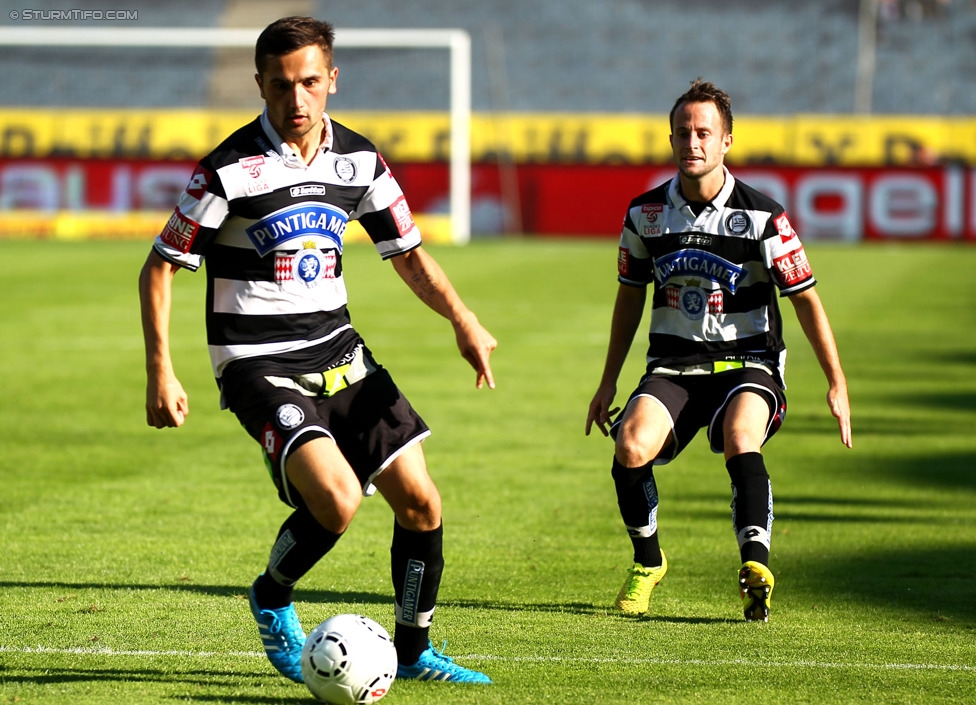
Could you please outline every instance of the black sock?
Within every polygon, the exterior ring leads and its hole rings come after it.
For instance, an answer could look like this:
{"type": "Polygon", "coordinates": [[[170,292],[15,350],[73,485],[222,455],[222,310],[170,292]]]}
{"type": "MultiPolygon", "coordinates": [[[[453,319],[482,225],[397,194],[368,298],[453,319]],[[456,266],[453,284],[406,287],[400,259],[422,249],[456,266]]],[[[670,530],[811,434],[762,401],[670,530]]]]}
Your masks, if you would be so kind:
{"type": "Polygon", "coordinates": [[[399,662],[408,665],[415,664],[422,652],[428,647],[429,633],[444,565],[443,552],[443,526],[428,532],[412,531],[404,528],[395,522],[391,547],[391,573],[394,587],[396,606],[396,620],[394,640],[399,662]]]}
{"type": "Polygon", "coordinates": [[[768,566],[770,547],[770,535],[773,519],[771,485],[762,455],[757,452],[735,455],[727,461],[726,465],[731,481],[733,497],[731,506],[733,523],[740,549],[740,557],[743,562],[755,561],[768,566]]]}
{"type": "Polygon", "coordinates": [[[652,462],[638,468],[626,468],[614,458],[611,473],[614,482],[620,514],[632,543],[635,562],[645,567],[656,567],[662,564],[657,527],[657,517],[658,497],[652,462]]]}
{"type": "Polygon", "coordinates": [[[292,602],[293,585],[332,549],[341,536],[323,528],[303,505],[294,511],[282,525],[272,550],[267,569],[254,583],[255,599],[262,608],[273,609],[284,607],[292,602]]]}

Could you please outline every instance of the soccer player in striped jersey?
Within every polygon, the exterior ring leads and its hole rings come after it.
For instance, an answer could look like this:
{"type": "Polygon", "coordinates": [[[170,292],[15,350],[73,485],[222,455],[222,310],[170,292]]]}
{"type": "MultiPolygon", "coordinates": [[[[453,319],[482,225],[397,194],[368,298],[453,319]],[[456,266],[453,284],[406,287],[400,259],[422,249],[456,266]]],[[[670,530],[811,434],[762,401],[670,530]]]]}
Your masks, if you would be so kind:
{"type": "Polygon", "coordinates": [[[443,566],[441,497],[427,470],[421,443],[430,431],[350,323],[342,260],[347,221],[358,218],[379,253],[422,301],[451,322],[460,352],[476,371],[476,387],[495,387],[488,358],[498,343],[461,300],[442,269],[425,250],[403,193],[373,144],[326,114],[327,97],[336,91],[338,69],[333,63],[333,30],[330,24],[306,17],[288,17],[270,24],[260,35],[255,47],[256,81],[266,107],[260,116],[231,135],[200,162],[165,228],[157,238],[140,275],[140,294],[147,359],[147,422],[155,428],[181,427],[189,411],[187,396],[173,369],[168,340],[173,276],[182,269],[195,271],[207,261],[206,327],[211,360],[222,403],[259,444],[281,500],[294,509],[279,530],[266,567],[249,589],[250,606],[268,658],[279,672],[297,682],[303,681],[300,659],[305,637],[291,598],[295,584],[329,552],[349,526],[364,496],[378,490],[395,513],[391,552],[399,678],[490,684],[485,674],[465,668],[435,649],[428,638],[443,566]]]}
{"type": "Polygon", "coordinates": [[[585,431],[588,436],[593,425],[616,441],[611,471],[621,516],[632,543],[635,560],[615,603],[626,615],[646,613],[652,591],[669,568],[658,539],[658,496],[653,467],[671,462],[704,427],[713,452],[723,454],[731,482],[733,523],[740,552],[739,589],[746,621],[767,621],[774,580],[769,564],[773,509],[771,485],[761,449],[781,425],[786,411],[784,367],[786,354],[777,299],[784,296],[791,303],[828,381],[827,401],[844,445],[852,447],[848,387],[827,315],[814,287],[816,281],[799,239],[781,205],[733,177],[723,162],[733,143],[731,101],[725,92],[699,78],[674,104],[670,116],[672,154],[679,172],[673,179],[633,199],[625,215],[618,251],[618,290],[612,318],[608,351],[601,380],[589,407],[585,431]],[[643,314],[649,286],[653,289],[646,372],[619,415],[613,407],[618,378],[643,314]]]}

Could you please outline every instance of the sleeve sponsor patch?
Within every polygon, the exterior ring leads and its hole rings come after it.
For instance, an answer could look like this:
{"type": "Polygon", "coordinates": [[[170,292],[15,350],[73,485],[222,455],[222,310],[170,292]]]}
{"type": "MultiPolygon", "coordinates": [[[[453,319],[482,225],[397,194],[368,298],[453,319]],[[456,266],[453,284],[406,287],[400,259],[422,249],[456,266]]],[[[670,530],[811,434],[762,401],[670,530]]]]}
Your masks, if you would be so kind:
{"type": "Polygon", "coordinates": [[[415,226],[411,211],[405,197],[401,195],[390,207],[390,211],[394,218],[397,226],[398,234],[402,237],[412,230],[415,226]]]}
{"type": "Polygon", "coordinates": [[[774,223],[781,240],[784,244],[796,236],[796,233],[791,224],[785,212],[775,218],[774,223]]]}
{"type": "Polygon", "coordinates": [[[800,247],[773,260],[774,272],[780,283],[782,288],[790,288],[812,277],[812,270],[806,257],[804,249],[800,247]]]}
{"type": "Polygon", "coordinates": [[[618,274],[625,277],[629,274],[630,266],[630,250],[621,246],[618,252],[618,274]]]}
{"type": "Polygon", "coordinates": [[[163,243],[183,253],[189,252],[193,240],[200,228],[199,224],[185,216],[177,207],[167,223],[160,236],[163,243]]]}
{"type": "Polygon", "coordinates": [[[392,173],[388,165],[385,160],[381,154],[377,152],[377,157],[383,168],[386,174],[392,177],[392,173]]]}
{"type": "Polygon", "coordinates": [[[202,198],[208,187],[213,174],[201,165],[198,165],[192,175],[186,189],[186,193],[199,200],[202,198]]]}

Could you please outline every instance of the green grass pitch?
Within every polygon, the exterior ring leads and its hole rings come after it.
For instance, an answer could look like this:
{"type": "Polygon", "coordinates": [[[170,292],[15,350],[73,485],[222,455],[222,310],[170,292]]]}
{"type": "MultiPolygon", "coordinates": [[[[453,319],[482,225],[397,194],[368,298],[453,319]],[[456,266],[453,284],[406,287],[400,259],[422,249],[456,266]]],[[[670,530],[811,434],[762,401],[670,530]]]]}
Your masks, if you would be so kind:
{"type": "MultiPolygon", "coordinates": [[[[446,567],[432,639],[461,663],[486,671],[496,682],[488,687],[396,682],[385,703],[650,703],[975,702],[976,689],[976,246],[807,246],[851,385],[855,448],[844,449],[826,406],[824,379],[786,303],[789,410],[784,428],[765,450],[776,499],[772,562],[777,581],[769,624],[744,624],[735,584],[738,557],[730,520],[728,475],[700,437],[678,461],[659,472],[661,540],[672,565],[643,620],[623,618],[610,608],[631,558],[609,480],[610,441],[583,433],[587,407],[601,372],[615,287],[615,241],[523,240],[477,241],[464,248],[430,247],[466,301],[501,343],[492,361],[498,389],[475,391],[474,374],[457,354],[449,324],[424,308],[369,246],[348,246],[344,262],[354,323],[435,432],[425,445],[432,473],[444,497],[446,567]]],[[[288,510],[278,503],[255,445],[217,402],[203,331],[204,274],[181,273],[174,284],[173,355],[192,407],[185,428],[159,432],[144,425],[144,368],[136,282],[149,243],[0,241],[0,528],[0,703],[309,703],[308,691],[278,676],[263,656],[244,596],[288,510]]],[[[337,612],[360,612],[393,629],[392,591],[387,573],[392,515],[380,497],[368,498],[343,540],[300,584],[296,604],[307,630],[337,612]]],[[[619,400],[625,399],[642,369],[643,333],[620,380],[619,400]]]]}

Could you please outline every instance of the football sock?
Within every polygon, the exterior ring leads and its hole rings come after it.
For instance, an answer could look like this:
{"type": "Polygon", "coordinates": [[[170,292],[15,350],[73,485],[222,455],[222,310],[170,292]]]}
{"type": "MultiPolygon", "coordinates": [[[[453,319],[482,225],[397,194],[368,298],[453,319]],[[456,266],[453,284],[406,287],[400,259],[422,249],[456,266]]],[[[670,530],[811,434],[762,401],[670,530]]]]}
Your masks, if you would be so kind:
{"type": "Polygon", "coordinates": [[[273,609],[284,607],[292,602],[292,594],[295,583],[302,577],[324,556],[332,549],[341,536],[326,529],[315,519],[306,507],[302,506],[294,511],[283,523],[271,552],[267,569],[254,584],[255,599],[262,608],[273,609]]]}
{"type": "Polygon", "coordinates": [[[395,595],[396,621],[394,640],[399,662],[408,665],[413,665],[428,646],[429,634],[444,564],[443,553],[443,527],[424,532],[412,531],[404,528],[395,522],[391,547],[391,571],[395,595]]]}
{"type": "Polygon", "coordinates": [[[662,564],[657,528],[658,494],[653,472],[653,462],[637,468],[626,468],[614,458],[611,473],[614,482],[620,514],[632,543],[635,562],[645,567],[656,567],[662,564]]]}
{"type": "Polygon", "coordinates": [[[770,535],[773,518],[773,505],[771,485],[762,455],[756,451],[734,456],[727,461],[726,466],[731,480],[732,494],[732,516],[740,551],[740,557],[743,562],[755,561],[768,566],[770,547],[770,535]]]}

